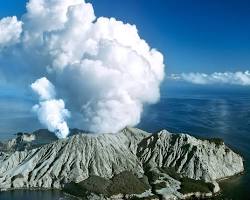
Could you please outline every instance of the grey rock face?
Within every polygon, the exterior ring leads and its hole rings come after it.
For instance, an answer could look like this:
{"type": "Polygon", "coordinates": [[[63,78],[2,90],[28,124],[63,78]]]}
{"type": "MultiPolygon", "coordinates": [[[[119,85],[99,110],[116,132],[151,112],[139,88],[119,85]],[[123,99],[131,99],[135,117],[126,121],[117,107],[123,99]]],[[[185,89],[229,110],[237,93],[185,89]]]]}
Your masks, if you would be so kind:
{"type": "Polygon", "coordinates": [[[160,132],[142,140],[142,141],[139,145],[137,154],[141,162],[150,164],[151,166],[164,167],[174,167],[178,173],[190,178],[200,180],[211,181],[235,175],[244,170],[243,161],[242,157],[241,157],[226,146],[223,141],[218,140],[200,140],[196,138],[186,134],[172,134],[164,130],[160,132]]]}
{"type": "Polygon", "coordinates": [[[135,153],[137,149],[137,144],[143,136],[143,132],[137,131],[139,133],[133,136],[129,131],[125,130],[123,132],[116,135],[115,134],[95,135],[87,135],[81,134],[75,135],[67,139],[63,139],[41,147],[36,149],[20,151],[17,151],[2,160],[0,164],[0,185],[1,189],[15,187],[32,187],[55,188],[60,188],[65,183],[72,181],[78,182],[85,179],[90,175],[95,175],[107,178],[111,178],[113,175],[126,170],[132,171],[138,174],[143,174],[143,170],[141,164],[137,158],[135,153]],[[13,184],[16,179],[18,175],[18,184],[13,184]]]}
{"type": "MultiPolygon", "coordinates": [[[[85,134],[80,134],[74,135],[66,139],[57,140],[49,144],[11,153],[5,152],[0,153],[0,190],[15,188],[63,188],[65,184],[72,182],[78,183],[93,175],[109,179],[118,174],[124,171],[130,171],[141,179],[149,170],[158,171],[162,168],[167,167],[175,168],[180,176],[200,180],[216,183],[216,180],[237,174],[244,170],[242,157],[230,150],[223,142],[204,140],[200,140],[185,134],[171,134],[165,130],[153,135],[138,129],[132,128],[127,128],[116,134],[105,134],[101,135],[85,134]]],[[[185,196],[179,192],[181,185],[181,180],[176,180],[166,173],[151,182],[151,185],[159,183],[164,186],[162,189],[154,190],[154,193],[160,195],[166,199],[173,198],[184,198],[185,196]]],[[[33,141],[32,136],[26,137],[22,137],[28,142],[33,141]]]]}

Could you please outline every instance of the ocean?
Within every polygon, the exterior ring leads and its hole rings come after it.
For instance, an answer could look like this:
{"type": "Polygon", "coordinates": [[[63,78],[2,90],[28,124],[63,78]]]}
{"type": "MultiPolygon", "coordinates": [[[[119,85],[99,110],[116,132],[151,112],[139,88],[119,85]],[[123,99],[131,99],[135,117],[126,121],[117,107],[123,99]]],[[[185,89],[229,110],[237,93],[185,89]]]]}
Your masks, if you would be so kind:
{"type": "Polygon", "coordinates": [[[250,93],[249,88],[240,92],[226,91],[192,91],[192,93],[186,93],[186,92],[174,94],[163,94],[161,101],[157,104],[147,107],[143,115],[142,121],[139,127],[147,131],[154,132],[161,130],[163,127],[171,132],[180,133],[187,133],[197,137],[210,138],[214,137],[223,139],[226,144],[244,157],[245,171],[243,175],[235,177],[220,183],[222,190],[221,194],[215,199],[234,200],[246,200],[250,199],[249,191],[250,187],[250,122],[250,93]]]}
{"type": "MultiPolygon", "coordinates": [[[[192,135],[207,138],[215,137],[223,139],[227,145],[234,149],[244,157],[245,163],[245,170],[244,174],[227,180],[220,183],[222,190],[221,194],[213,199],[236,200],[245,200],[250,199],[249,191],[250,177],[249,170],[250,172],[250,95],[249,88],[240,91],[223,90],[208,91],[200,90],[191,90],[188,92],[177,92],[170,91],[162,94],[161,100],[157,104],[148,106],[145,107],[141,122],[138,127],[151,132],[156,132],[164,128],[171,132],[180,133],[188,133],[192,135]]],[[[10,191],[0,193],[0,200],[9,200],[13,199],[18,200],[44,200],[75,199],[57,191],[10,191]]]]}

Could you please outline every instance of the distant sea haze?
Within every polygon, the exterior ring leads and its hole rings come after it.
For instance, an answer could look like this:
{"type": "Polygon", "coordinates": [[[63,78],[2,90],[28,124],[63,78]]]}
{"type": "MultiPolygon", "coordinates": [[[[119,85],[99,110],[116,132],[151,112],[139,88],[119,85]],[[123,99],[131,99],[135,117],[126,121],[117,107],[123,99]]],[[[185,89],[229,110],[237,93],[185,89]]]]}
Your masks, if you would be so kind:
{"type": "Polygon", "coordinates": [[[236,72],[215,72],[211,74],[201,73],[197,72],[195,73],[191,72],[191,73],[171,74],[171,75],[167,77],[171,80],[183,81],[190,82],[190,83],[203,85],[210,84],[226,84],[233,85],[250,86],[250,72],[248,71],[238,71],[236,72]]]}

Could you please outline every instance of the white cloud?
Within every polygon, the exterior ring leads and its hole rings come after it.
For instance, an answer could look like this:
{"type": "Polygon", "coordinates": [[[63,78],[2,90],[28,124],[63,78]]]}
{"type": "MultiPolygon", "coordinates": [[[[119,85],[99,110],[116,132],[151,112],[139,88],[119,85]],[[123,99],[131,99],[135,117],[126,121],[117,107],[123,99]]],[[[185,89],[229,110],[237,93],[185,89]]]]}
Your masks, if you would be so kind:
{"type": "Polygon", "coordinates": [[[199,73],[187,73],[177,74],[173,74],[169,77],[170,79],[184,81],[189,82],[195,84],[229,84],[236,85],[249,86],[250,84],[250,72],[248,71],[243,72],[237,71],[239,72],[225,72],[223,73],[219,72],[215,72],[211,74],[199,73]]]}
{"type": "Polygon", "coordinates": [[[94,13],[92,5],[81,0],[30,0],[27,6],[27,12],[22,18],[23,28],[23,32],[20,39],[21,43],[15,47],[10,47],[9,56],[13,52],[13,58],[8,61],[12,67],[18,66],[24,72],[25,80],[30,80],[34,77],[43,76],[49,77],[56,86],[58,94],[67,100],[73,119],[81,113],[82,119],[79,127],[96,132],[115,132],[123,128],[128,125],[133,126],[139,123],[144,104],[148,104],[158,102],[160,95],[159,88],[160,84],[164,77],[164,67],[162,54],[148,45],[145,40],[141,39],[135,25],[127,24],[112,18],[101,17],[97,18],[94,13]]]}
{"type": "Polygon", "coordinates": [[[22,31],[22,22],[18,21],[16,17],[15,16],[13,17],[7,17],[0,20],[0,48],[8,46],[16,43],[19,41],[20,35],[22,31]]]}
{"type": "Polygon", "coordinates": [[[58,138],[65,138],[67,137],[69,133],[69,129],[67,124],[66,119],[70,117],[70,113],[65,107],[64,101],[60,98],[59,100],[55,99],[55,89],[52,83],[51,83],[47,80],[48,79],[44,77],[40,79],[39,79],[31,85],[31,87],[35,93],[36,92],[40,97],[40,103],[33,106],[33,111],[37,113],[39,121],[48,128],[48,129],[56,134],[58,138]]]}

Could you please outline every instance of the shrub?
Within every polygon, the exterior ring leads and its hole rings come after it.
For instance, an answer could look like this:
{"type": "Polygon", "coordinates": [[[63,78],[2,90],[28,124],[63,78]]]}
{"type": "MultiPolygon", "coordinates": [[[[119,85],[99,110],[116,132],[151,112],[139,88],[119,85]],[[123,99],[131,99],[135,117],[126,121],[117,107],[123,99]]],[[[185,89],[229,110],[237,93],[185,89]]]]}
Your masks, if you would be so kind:
{"type": "Polygon", "coordinates": [[[118,193],[125,194],[140,194],[144,192],[150,188],[143,180],[144,179],[140,179],[131,172],[127,171],[125,171],[118,174],[111,179],[112,182],[110,186],[109,184],[109,195],[120,194],[118,193]]]}
{"type": "Polygon", "coordinates": [[[181,179],[181,189],[179,189],[179,192],[183,194],[191,193],[196,192],[206,193],[211,192],[213,191],[214,185],[211,183],[206,183],[205,181],[201,180],[196,180],[188,178],[187,179],[186,177],[181,179]]]}

